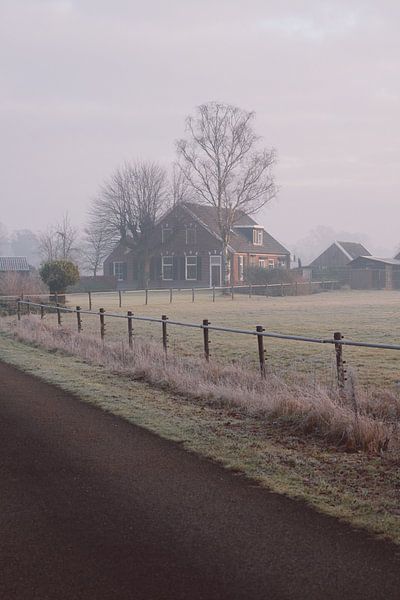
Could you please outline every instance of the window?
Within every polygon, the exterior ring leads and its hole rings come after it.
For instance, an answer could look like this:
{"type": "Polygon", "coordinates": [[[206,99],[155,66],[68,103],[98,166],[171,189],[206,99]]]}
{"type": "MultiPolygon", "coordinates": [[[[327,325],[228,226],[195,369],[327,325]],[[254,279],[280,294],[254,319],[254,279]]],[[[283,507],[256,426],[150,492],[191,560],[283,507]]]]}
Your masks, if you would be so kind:
{"type": "Polygon", "coordinates": [[[118,281],[124,281],[126,278],[126,263],[124,262],[114,262],[113,265],[113,273],[117,280],[118,281]]]}
{"type": "Polygon", "coordinates": [[[263,241],[263,233],[262,229],[253,229],[253,244],[256,245],[262,245],[263,241]]]}
{"type": "Polygon", "coordinates": [[[186,227],[186,245],[192,245],[196,244],[196,228],[194,227],[186,227]]]}
{"type": "Polygon", "coordinates": [[[171,239],[173,232],[172,228],[170,227],[166,224],[167,225],[162,226],[162,243],[165,243],[171,239]]]}
{"type": "Polygon", "coordinates": [[[197,256],[186,256],[185,259],[185,279],[190,281],[191,280],[197,280],[197,256]]]}
{"type": "Polygon", "coordinates": [[[165,280],[169,281],[173,280],[173,257],[171,256],[163,256],[162,259],[162,279],[165,280]]]}
{"type": "Polygon", "coordinates": [[[275,268],[275,260],[273,259],[269,259],[268,262],[268,267],[271,268],[275,268]]]}
{"type": "Polygon", "coordinates": [[[238,277],[240,282],[242,282],[244,279],[244,261],[243,256],[238,256],[238,277]]]}
{"type": "Polygon", "coordinates": [[[261,268],[265,268],[265,259],[259,259],[259,267],[261,268]]]}

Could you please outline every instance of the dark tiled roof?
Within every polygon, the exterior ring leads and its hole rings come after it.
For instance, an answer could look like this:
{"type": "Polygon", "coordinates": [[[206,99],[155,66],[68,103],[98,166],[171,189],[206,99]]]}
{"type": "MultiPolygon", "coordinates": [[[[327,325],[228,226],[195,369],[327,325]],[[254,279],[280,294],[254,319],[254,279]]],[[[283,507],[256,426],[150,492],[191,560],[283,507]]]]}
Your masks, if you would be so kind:
{"type": "MultiPolygon", "coordinates": [[[[262,245],[257,245],[253,244],[243,235],[234,229],[231,235],[229,245],[235,252],[239,252],[267,254],[278,254],[289,255],[290,253],[285,247],[276,240],[267,232],[263,228],[263,241],[262,245]]],[[[215,207],[191,203],[185,203],[186,208],[214,234],[219,239],[219,231],[217,215],[217,211],[215,207]]],[[[258,225],[254,220],[243,212],[239,211],[237,220],[234,227],[253,227],[258,225]]]]}
{"type": "Polygon", "coordinates": [[[0,257],[0,272],[14,272],[29,271],[29,265],[26,257],[0,257]]]}
{"type": "Polygon", "coordinates": [[[352,259],[354,259],[360,256],[371,256],[371,253],[360,243],[347,242],[343,242],[339,241],[338,244],[350,255],[352,259]]]}

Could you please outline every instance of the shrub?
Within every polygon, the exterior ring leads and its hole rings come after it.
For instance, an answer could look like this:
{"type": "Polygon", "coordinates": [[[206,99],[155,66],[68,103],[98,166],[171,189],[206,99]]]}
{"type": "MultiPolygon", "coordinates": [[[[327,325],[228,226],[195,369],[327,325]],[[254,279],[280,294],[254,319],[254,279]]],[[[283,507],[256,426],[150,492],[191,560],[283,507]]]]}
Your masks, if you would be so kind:
{"type": "Polygon", "coordinates": [[[49,287],[52,293],[60,292],[62,293],[66,291],[67,286],[76,284],[79,280],[79,271],[77,266],[72,262],[65,260],[56,260],[54,261],[49,261],[43,264],[39,272],[42,279],[49,287]]]}
{"type": "Polygon", "coordinates": [[[262,267],[250,266],[246,271],[246,278],[249,283],[256,284],[292,283],[301,280],[301,277],[298,272],[292,271],[285,269],[267,269],[262,267]]]}

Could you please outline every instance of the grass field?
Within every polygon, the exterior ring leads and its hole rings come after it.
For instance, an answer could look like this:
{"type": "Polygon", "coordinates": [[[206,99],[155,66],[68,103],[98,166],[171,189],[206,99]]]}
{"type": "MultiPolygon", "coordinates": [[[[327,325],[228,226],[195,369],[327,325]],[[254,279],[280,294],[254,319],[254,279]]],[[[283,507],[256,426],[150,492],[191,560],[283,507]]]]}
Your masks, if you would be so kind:
{"type": "MultiPolygon", "coordinates": [[[[153,292],[150,296],[148,306],[144,305],[144,294],[124,293],[122,297],[122,308],[118,308],[118,294],[93,294],[92,299],[92,309],[104,308],[109,311],[126,313],[129,308],[137,315],[159,317],[164,313],[171,319],[200,323],[206,317],[214,325],[251,329],[261,324],[267,331],[321,337],[332,337],[334,331],[341,331],[346,338],[361,341],[400,344],[400,292],[383,292],[335,291],[299,297],[276,297],[252,296],[235,294],[234,301],[229,297],[218,295],[214,304],[210,292],[197,292],[193,304],[190,290],[175,292],[171,305],[168,291],[153,292]]],[[[294,341],[267,339],[266,344],[267,365],[276,370],[298,369],[315,373],[316,377],[328,383],[335,378],[333,347],[294,341]]],[[[398,386],[400,382],[400,351],[378,350],[345,347],[344,354],[348,367],[355,371],[359,383],[365,386],[385,385],[398,386]]],[[[251,336],[210,331],[212,357],[220,361],[239,361],[253,366],[257,364],[257,340],[251,336]]],[[[168,326],[170,348],[185,355],[202,355],[202,334],[201,330],[168,326]]],[[[127,341],[126,320],[106,318],[106,339],[127,341]]],[[[161,324],[134,321],[135,335],[161,340],[161,324]]],[[[86,332],[99,330],[98,316],[82,315],[83,327],[86,332]]],[[[87,294],[68,296],[68,305],[72,307],[79,305],[85,310],[88,306],[87,294]]],[[[63,325],[76,327],[76,315],[63,315],[63,325]]],[[[55,320],[55,315],[46,315],[46,320],[55,320]]]]}

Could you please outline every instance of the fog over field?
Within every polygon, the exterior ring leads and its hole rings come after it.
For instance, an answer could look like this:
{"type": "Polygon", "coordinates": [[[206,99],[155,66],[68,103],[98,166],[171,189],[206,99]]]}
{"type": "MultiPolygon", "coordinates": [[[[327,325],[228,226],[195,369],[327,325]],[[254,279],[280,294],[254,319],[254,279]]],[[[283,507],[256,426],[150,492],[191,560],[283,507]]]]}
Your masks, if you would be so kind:
{"type": "Polygon", "coordinates": [[[0,0],[0,165],[0,220],[10,229],[39,229],[60,218],[67,208],[73,223],[84,223],[87,205],[104,179],[126,159],[155,159],[168,167],[175,157],[175,140],[183,135],[185,118],[197,105],[212,100],[231,103],[256,113],[255,127],[267,146],[277,147],[279,159],[275,174],[281,193],[262,213],[259,219],[273,235],[294,250],[314,243],[315,239],[345,237],[363,241],[373,254],[392,255],[400,243],[400,174],[398,166],[400,146],[399,94],[400,44],[398,29],[400,10],[398,2],[358,0],[266,2],[262,0],[154,0],[150,2],[119,0],[0,0]]]}

